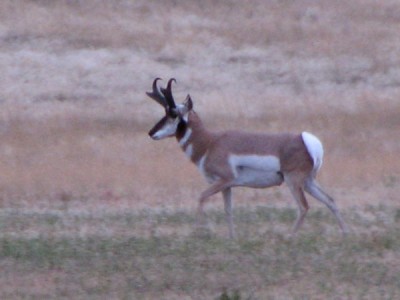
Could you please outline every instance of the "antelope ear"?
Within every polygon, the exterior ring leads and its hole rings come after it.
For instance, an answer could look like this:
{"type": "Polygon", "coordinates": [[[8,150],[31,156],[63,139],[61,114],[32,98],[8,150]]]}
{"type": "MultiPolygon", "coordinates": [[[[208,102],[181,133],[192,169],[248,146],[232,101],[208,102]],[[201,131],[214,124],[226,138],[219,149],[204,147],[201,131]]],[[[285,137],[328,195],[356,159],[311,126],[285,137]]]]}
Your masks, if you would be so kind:
{"type": "Polygon", "coordinates": [[[184,105],[187,111],[191,111],[193,108],[193,103],[191,98],[189,94],[188,94],[184,103],[184,105]]]}
{"type": "Polygon", "coordinates": [[[186,99],[184,103],[180,104],[174,109],[172,110],[176,113],[181,117],[185,117],[193,108],[193,103],[191,99],[190,95],[187,95],[186,99]]]}

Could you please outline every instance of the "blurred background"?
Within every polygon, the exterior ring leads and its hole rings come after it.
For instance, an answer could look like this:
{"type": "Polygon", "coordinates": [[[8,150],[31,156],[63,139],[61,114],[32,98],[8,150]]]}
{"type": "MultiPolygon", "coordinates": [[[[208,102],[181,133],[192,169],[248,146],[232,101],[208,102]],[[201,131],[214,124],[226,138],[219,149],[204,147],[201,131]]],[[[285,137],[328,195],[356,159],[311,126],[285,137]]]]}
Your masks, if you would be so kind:
{"type": "MultiPolygon", "coordinates": [[[[194,166],[189,163],[173,139],[156,142],[149,140],[147,132],[164,113],[161,107],[145,96],[155,77],[177,78],[174,93],[177,102],[182,101],[189,92],[194,100],[195,109],[209,129],[221,130],[237,128],[262,132],[311,131],[321,138],[325,146],[325,162],[319,176],[321,184],[336,198],[340,207],[350,207],[373,204],[399,205],[400,131],[400,4],[394,0],[312,1],[254,0],[250,1],[178,0],[155,1],[135,0],[96,1],[64,0],[7,1],[0,2],[0,207],[38,209],[68,206],[80,209],[118,209],[152,207],[193,208],[197,198],[206,185],[194,166]]],[[[286,190],[239,190],[235,199],[238,205],[247,201],[292,205],[286,190]]]]}

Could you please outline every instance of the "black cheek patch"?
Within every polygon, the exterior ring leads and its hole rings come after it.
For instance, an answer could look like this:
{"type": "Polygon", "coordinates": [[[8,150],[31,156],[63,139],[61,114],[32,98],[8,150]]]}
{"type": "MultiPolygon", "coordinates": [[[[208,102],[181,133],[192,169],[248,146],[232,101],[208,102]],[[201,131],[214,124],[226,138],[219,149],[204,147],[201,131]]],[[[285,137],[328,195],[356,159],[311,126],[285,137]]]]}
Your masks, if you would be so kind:
{"type": "Polygon", "coordinates": [[[187,124],[182,118],[178,124],[176,133],[176,137],[179,141],[185,134],[187,129],[187,124]]]}

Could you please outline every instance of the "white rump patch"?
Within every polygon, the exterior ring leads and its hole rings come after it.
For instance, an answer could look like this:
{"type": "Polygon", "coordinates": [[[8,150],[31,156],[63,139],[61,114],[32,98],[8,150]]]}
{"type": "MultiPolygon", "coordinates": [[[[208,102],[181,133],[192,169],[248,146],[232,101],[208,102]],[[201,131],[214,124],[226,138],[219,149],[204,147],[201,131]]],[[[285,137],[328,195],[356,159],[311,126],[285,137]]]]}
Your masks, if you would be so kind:
{"type": "Polygon", "coordinates": [[[307,150],[313,161],[313,168],[314,172],[318,171],[322,165],[323,161],[323,155],[324,153],[322,144],[318,138],[312,134],[307,132],[302,132],[302,137],[303,141],[306,146],[307,150]]]}

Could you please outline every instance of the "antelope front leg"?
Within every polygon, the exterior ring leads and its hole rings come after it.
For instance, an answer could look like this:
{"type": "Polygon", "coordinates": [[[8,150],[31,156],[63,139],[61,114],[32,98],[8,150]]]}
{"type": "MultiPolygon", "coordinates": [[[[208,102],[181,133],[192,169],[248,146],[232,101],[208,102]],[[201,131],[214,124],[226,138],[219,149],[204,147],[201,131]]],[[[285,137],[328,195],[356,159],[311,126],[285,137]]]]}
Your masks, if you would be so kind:
{"type": "MultiPolygon", "coordinates": [[[[202,193],[199,200],[199,204],[197,214],[198,224],[201,225],[204,218],[205,213],[204,212],[204,206],[209,197],[219,192],[220,192],[224,191],[230,187],[230,181],[220,180],[211,185],[211,186],[202,193]]],[[[224,200],[225,198],[225,193],[224,195],[224,200]]]]}

